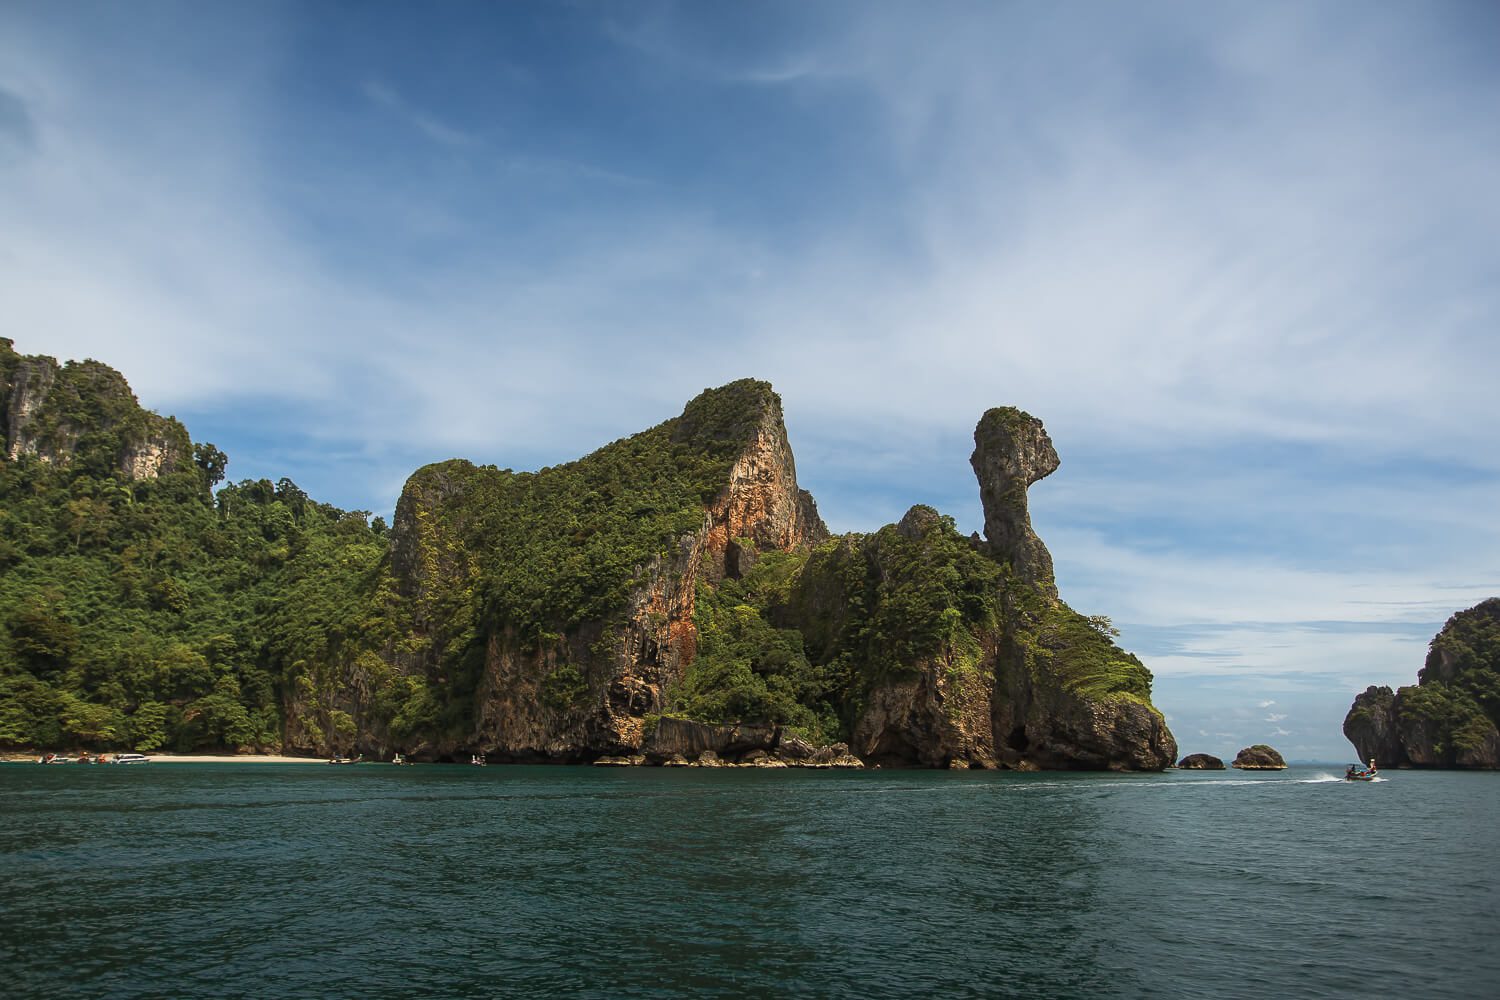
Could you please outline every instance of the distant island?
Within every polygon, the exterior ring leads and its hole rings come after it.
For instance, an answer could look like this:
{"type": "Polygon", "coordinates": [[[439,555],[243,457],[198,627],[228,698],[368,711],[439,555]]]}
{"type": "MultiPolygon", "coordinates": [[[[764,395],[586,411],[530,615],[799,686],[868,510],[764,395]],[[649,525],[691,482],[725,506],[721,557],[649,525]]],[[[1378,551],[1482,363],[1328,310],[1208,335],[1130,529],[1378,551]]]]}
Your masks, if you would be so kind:
{"type": "Polygon", "coordinates": [[[1362,760],[1376,759],[1381,767],[1500,769],[1500,598],[1491,598],[1453,615],[1432,640],[1424,667],[1419,671],[1418,683],[1394,691],[1385,686],[1372,686],[1356,697],[1342,728],[1362,760]]]}
{"type": "Polygon", "coordinates": [[[985,537],[960,535],[952,518],[922,505],[874,533],[830,537],[810,494],[799,488],[779,398],[767,383],[746,379],[700,393],[674,418],[564,465],[523,473],[455,459],[421,468],[408,480],[391,523],[315,501],[288,479],[223,483],[229,457],[212,444],[192,442],[181,423],[141,409],[122,375],[103,364],[21,355],[0,338],[0,570],[0,747],[343,754],[434,760],[672,762],[682,758],[860,761],[881,766],[1162,770],[1176,759],[1176,742],[1150,699],[1152,674],[1116,643],[1108,620],[1080,615],[1058,597],[1050,554],[1031,528],[1026,489],[1059,466],[1042,422],[1014,408],[990,409],[977,424],[972,460],[985,510],[985,537]]]}

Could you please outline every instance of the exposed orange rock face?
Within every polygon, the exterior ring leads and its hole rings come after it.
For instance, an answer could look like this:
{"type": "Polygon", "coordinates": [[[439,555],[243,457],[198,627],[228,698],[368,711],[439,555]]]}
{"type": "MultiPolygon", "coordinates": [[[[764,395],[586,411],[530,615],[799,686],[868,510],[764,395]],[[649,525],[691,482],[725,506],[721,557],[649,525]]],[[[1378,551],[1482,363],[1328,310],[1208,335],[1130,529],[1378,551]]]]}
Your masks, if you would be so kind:
{"type": "MultiPolygon", "coordinates": [[[[431,758],[485,752],[493,761],[685,758],[690,750],[723,752],[746,741],[699,722],[675,721],[659,739],[648,729],[699,654],[695,617],[699,588],[746,576],[762,553],[808,548],[829,538],[810,496],[799,487],[779,401],[766,384],[746,380],[703,393],[674,420],[605,448],[551,479],[452,461],[426,467],[411,478],[397,509],[391,542],[392,612],[401,627],[380,658],[388,672],[422,680],[447,715],[416,730],[429,742],[392,744],[368,701],[376,685],[350,677],[348,703],[337,706],[374,738],[366,752],[395,749],[431,758]],[[634,536],[620,527],[631,515],[649,519],[634,536]],[[587,549],[591,536],[608,531],[609,544],[587,549]]],[[[822,644],[821,656],[849,638],[855,674],[838,707],[852,754],[884,766],[1157,769],[1175,761],[1176,743],[1144,691],[1126,687],[1086,693],[1070,680],[1095,661],[1070,659],[1069,651],[1095,649],[1062,628],[1079,617],[1058,599],[1049,555],[1031,528],[1025,490],[1057,467],[1057,455],[1039,421],[1015,409],[987,412],[976,431],[975,468],[985,509],[987,541],[965,541],[937,511],[919,505],[888,530],[819,547],[798,570],[794,593],[777,613],[822,644]],[[912,662],[886,663],[862,642],[904,642],[906,623],[884,633],[868,630],[869,601],[890,601],[897,620],[927,606],[882,583],[935,559],[996,591],[954,596],[930,611],[969,636],[910,648],[912,662]]],[[[1098,656],[1129,657],[1095,635],[1098,656]]],[[[777,748],[778,727],[767,724],[762,736],[777,748]]]]}
{"type": "Polygon", "coordinates": [[[727,489],[707,512],[700,545],[710,564],[710,578],[737,577],[749,567],[740,563],[754,554],[738,540],[749,539],[757,551],[787,551],[823,540],[828,535],[809,493],[797,487],[794,459],[779,408],[766,414],[749,445],[732,468],[727,489]]]}
{"type": "MultiPolygon", "coordinates": [[[[740,577],[761,551],[788,551],[828,537],[811,496],[797,487],[795,465],[777,397],[767,388],[753,424],[734,429],[740,446],[721,491],[704,508],[700,527],[677,538],[637,573],[637,582],[614,620],[589,622],[549,642],[522,642],[511,628],[487,636],[475,698],[474,731],[422,749],[428,754],[453,754],[465,748],[482,749],[496,759],[579,759],[605,754],[633,754],[644,744],[644,716],[662,711],[664,694],[695,658],[698,638],[694,622],[697,581],[740,577]],[[587,692],[574,700],[557,696],[569,683],[587,692]]],[[[442,604],[447,582],[477,574],[474,557],[454,542],[455,511],[462,510],[465,494],[493,473],[458,460],[421,470],[407,486],[393,526],[392,565],[398,591],[413,610],[412,651],[391,650],[387,657],[399,670],[429,673],[453,640],[454,609],[442,604]]]]}
{"type": "Polygon", "coordinates": [[[797,486],[794,460],[778,403],[765,412],[754,433],[730,471],[728,485],[705,512],[701,529],[681,539],[674,558],[654,565],[647,582],[631,599],[629,620],[609,684],[603,731],[617,750],[638,750],[642,743],[642,716],[662,710],[664,690],[677,681],[696,655],[697,633],[694,621],[697,581],[739,577],[760,551],[789,551],[821,541],[829,536],[810,495],[797,486]]]}

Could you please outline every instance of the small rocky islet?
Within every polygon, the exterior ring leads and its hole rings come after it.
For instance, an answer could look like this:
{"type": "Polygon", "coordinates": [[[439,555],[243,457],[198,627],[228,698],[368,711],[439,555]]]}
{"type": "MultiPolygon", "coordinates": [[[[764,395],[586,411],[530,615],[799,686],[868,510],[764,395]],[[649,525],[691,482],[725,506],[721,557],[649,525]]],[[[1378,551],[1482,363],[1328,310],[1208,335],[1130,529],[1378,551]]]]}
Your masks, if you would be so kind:
{"type": "Polygon", "coordinates": [[[1178,769],[1191,770],[1225,770],[1225,765],[1222,759],[1206,753],[1194,753],[1183,757],[1176,765],[1178,769]]]}
{"type": "Polygon", "coordinates": [[[1256,744],[1240,750],[1230,766],[1242,770],[1284,770],[1288,766],[1280,753],[1271,746],[1263,744],[1256,744]]]}

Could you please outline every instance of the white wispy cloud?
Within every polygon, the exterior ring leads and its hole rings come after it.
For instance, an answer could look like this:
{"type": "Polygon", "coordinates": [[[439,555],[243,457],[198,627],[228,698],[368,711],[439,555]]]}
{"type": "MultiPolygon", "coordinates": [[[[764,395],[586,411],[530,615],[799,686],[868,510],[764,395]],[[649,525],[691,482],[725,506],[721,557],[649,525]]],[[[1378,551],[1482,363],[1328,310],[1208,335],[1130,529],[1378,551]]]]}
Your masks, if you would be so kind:
{"type": "MultiPolygon", "coordinates": [[[[336,501],[388,511],[412,463],[460,454],[505,465],[552,464],[673,414],[696,390],[748,374],[771,379],[783,394],[802,473],[836,529],[873,528],[920,499],[978,521],[966,434],[984,408],[1016,403],[1045,419],[1065,468],[1033,491],[1037,517],[1070,603],[1138,629],[1158,628],[1149,662],[1171,692],[1173,679],[1315,677],[1321,691],[1411,679],[1426,640],[1411,631],[1500,590],[1500,531],[1491,515],[1500,459],[1490,440],[1500,412],[1491,384],[1500,294],[1484,268],[1500,254],[1499,148],[1493,76],[1463,76],[1444,39],[1462,30],[1424,13],[1266,4],[1235,10],[1148,5],[1126,12],[1103,5],[1037,16],[1012,6],[934,12],[862,5],[858,17],[812,20],[738,55],[673,21],[692,12],[656,7],[607,27],[647,87],[788,101],[786,120],[845,138],[861,151],[860,177],[795,175],[833,208],[804,228],[725,210],[726,193],[669,162],[566,143],[495,149],[451,110],[378,66],[336,83],[412,134],[414,147],[471,166],[447,187],[422,175],[290,176],[272,125],[291,113],[274,87],[283,50],[275,27],[224,32],[212,54],[213,76],[187,76],[190,61],[159,58],[167,29],[144,23],[106,60],[90,31],[39,30],[19,7],[0,11],[0,295],[20,350],[102,358],[122,369],[147,404],[166,411],[259,404],[297,438],[281,455],[342,454],[336,501]],[[1280,528],[1358,521],[1357,543],[1273,543],[1280,528]],[[288,206],[329,202],[367,228],[338,239],[288,206]],[[517,236],[504,222],[526,210],[548,220],[517,236]],[[1319,466],[1317,453],[1364,465],[1361,475],[1319,466]],[[1140,519],[1152,517],[1171,539],[1133,537],[1140,519]],[[458,248],[437,267],[421,259],[425,247],[458,248]],[[411,246],[402,266],[369,262],[411,246]]],[[[238,457],[231,474],[282,474],[268,453],[238,457]]],[[[808,134],[769,133],[764,142],[793,150],[808,134]]],[[[273,22],[285,12],[244,9],[235,17],[273,22]]]]}
{"type": "Polygon", "coordinates": [[[475,134],[450,124],[433,112],[419,108],[390,85],[376,80],[366,80],[361,86],[361,92],[378,106],[435,142],[454,147],[468,147],[476,145],[479,140],[475,134]]]}

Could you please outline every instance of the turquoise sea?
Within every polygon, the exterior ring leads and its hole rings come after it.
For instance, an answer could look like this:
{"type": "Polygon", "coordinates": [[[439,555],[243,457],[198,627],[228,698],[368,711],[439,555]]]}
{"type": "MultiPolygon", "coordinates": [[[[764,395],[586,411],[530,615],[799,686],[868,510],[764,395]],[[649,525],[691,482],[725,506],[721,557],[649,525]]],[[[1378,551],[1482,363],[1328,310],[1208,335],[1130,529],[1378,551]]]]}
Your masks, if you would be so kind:
{"type": "Polygon", "coordinates": [[[155,763],[136,767],[0,765],[0,990],[7,999],[67,997],[1155,997],[1487,997],[1499,990],[1500,774],[1395,772],[1376,784],[1344,784],[1337,768],[1147,775],[785,771],[361,765],[353,768],[155,763]]]}

